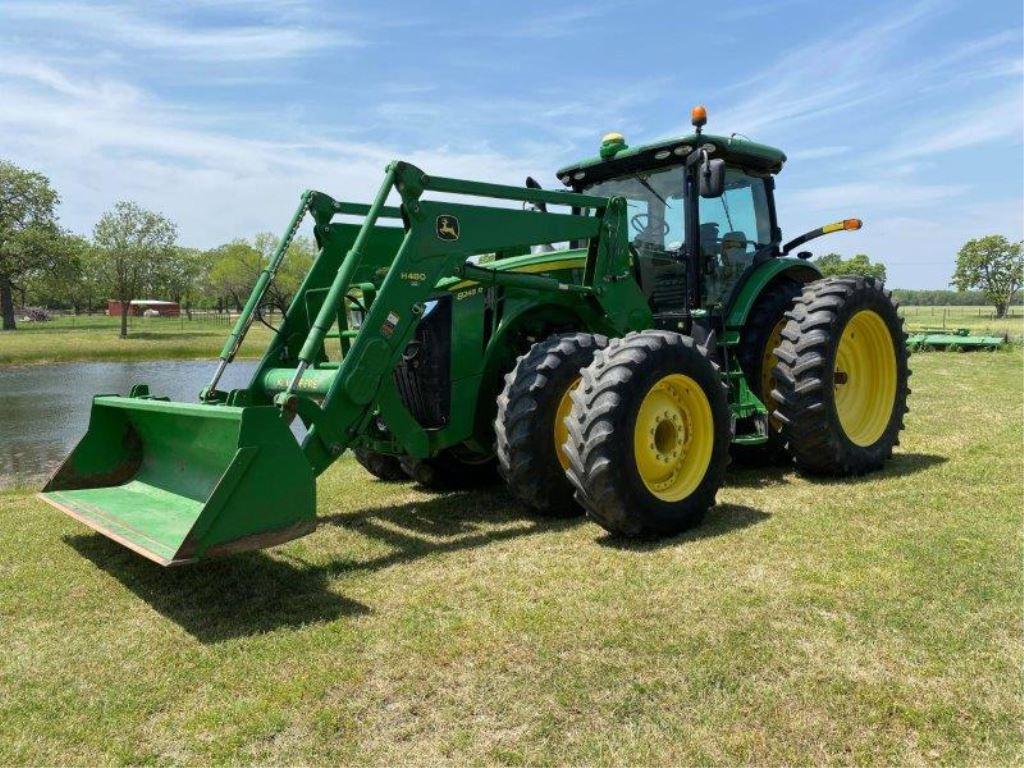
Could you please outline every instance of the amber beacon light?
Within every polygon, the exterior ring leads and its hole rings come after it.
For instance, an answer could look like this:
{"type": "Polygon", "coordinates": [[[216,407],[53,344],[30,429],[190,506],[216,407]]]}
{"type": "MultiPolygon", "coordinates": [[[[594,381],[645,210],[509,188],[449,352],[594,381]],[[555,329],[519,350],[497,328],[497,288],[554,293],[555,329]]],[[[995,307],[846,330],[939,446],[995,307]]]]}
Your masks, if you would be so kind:
{"type": "Polygon", "coordinates": [[[699,129],[705,125],[707,121],[707,111],[705,105],[697,105],[692,108],[691,113],[691,124],[699,129]]]}

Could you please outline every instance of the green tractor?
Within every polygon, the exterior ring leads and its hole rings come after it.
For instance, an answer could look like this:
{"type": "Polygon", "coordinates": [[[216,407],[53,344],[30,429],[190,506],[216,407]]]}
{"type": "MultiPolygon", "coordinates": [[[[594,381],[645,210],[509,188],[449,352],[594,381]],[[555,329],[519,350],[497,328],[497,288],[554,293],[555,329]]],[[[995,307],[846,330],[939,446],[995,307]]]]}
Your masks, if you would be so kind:
{"type": "Polygon", "coordinates": [[[696,108],[692,135],[631,148],[619,134],[606,135],[597,157],[557,172],[567,190],[507,186],[432,176],[405,162],[393,162],[372,205],[345,202],[307,191],[222,350],[214,378],[195,403],[169,402],[137,384],[128,396],[95,396],[88,431],[42,491],[44,500],[156,562],[172,565],[280,543],[313,531],[316,520],[316,477],[347,450],[383,481],[410,476],[425,486],[454,490],[502,477],[516,497],[541,516],[588,515],[614,535],[664,537],[696,524],[714,503],[732,452],[746,460],[791,461],[802,471],[841,477],[879,469],[898,443],[909,391],[905,333],[888,290],[870,277],[822,278],[805,251],[790,255],[801,243],[830,232],[860,228],[856,218],[826,226],[783,244],[773,202],[774,178],[786,160],[781,151],[740,138],[704,134],[704,108],[696,108]],[[224,391],[218,388],[304,215],[312,215],[318,255],[246,389],[224,391]],[[297,418],[305,429],[300,442],[291,429],[297,418]]]}

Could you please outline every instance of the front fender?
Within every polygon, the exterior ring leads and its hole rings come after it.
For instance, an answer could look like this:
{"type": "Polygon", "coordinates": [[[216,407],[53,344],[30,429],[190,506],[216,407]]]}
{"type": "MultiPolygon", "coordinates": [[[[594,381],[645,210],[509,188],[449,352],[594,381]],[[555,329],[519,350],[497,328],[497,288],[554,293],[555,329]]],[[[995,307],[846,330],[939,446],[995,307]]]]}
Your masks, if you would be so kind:
{"type": "Polygon", "coordinates": [[[764,291],[775,281],[785,276],[801,282],[810,282],[823,276],[820,271],[812,262],[796,258],[778,257],[768,259],[754,266],[741,281],[737,289],[731,297],[725,313],[727,330],[738,331],[743,327],[751,310],[764,291]]]}

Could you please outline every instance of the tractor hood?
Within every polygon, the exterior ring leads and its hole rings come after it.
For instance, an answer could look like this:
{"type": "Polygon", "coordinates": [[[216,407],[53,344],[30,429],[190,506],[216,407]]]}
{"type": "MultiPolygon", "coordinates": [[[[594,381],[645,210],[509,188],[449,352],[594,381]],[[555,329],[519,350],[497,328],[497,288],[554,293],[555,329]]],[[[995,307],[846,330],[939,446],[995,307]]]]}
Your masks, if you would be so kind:
{"type": "Polygon", "coordinates": [[[604,152],[605,156],[599,156],[560,169],[556,174],[562,183],[577,190],[590,184],[627,173],[678,164],[696,148],[704,147],[716,157],[723,157],[728,163],[738,165],[754,172],[776,174],[782,169],[786,156],[781,150],[734,136],[726,137],[705,134],[684,136],[630,148],[622,140],[619,148],[604,152]]]}

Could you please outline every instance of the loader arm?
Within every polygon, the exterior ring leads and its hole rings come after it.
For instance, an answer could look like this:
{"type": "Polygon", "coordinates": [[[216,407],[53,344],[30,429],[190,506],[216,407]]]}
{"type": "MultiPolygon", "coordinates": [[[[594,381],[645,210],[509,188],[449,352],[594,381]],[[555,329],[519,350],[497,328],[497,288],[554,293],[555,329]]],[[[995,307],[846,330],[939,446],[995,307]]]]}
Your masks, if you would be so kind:
{"type": "MultiPolygon", "coordinates": [[[[629,274],[630,258],[627,246],[624,200],[426,176],[417,167],[398,161],[389,166],[384,183],[328,286],[302,286],[283,328],[291,328],[292,312],[301,313],[308,304],[303,293],[327,290],[299,350],[287,386],[274,397],[274,403],[286,413],[297,413],[309,430],[302,449],[315,475],[324,471],[365,429],[376,411],[397,441],[413,456],[422,457],[431,454],[431,433],[419,426],[400,399],[391,376],[438,281],[452,275],[486,284],[541,291],[569,291],[601,304],[601,311],[619,317],[646,311],[646,304],[635,282],[621,279],[629,274]],[[587,276],[583,284],[573,284],[546,277],[507,272],[466,262],[473,255],[539,244],[572,240],[589,240],[587,276]],[[428,192],[569,206],[574,213],[541,212],[425,198],[428,192]],[[384,272],[371,286],[374,296],[357,333],[345,326],[347,298],[362,279],[384,272]],[[395,238],[376,225],[379,217],[399,215],[403,224],[401,242],[390,256],[374,248],[377,237],[395,238]],[[323,343],[335,326],[348,342],[339,361],[325,359],[323,343]],[[401,197],[401,208],[386,210],[384,203],[394,189],[401,197]]],[[[331,221],[333,213],[354,209],[314,193],[312,207],[324,259],[346,239],[331,221]]],[[[267,386],[265,366],[257,374],[252,387],[267,386]]],[[[274,380],[279,388],[287,377],[277,363],[274,380]]]]}
{"type": "Polygon", "coordinates": [[[41,498],[98,531],[162,565],[173,565],[281,543],[311,532],[316,524],[316,477],[356,440],[382,437],[375,418],[378,413],[395,441],[412,456],[430,456],[435,436],[420,426],[401,400],[392,374],[439,280],[454,276],[517,290],[572,292],[622,324],[650,315],[642,294],[630,275],[624,200],[430,177],[406,162],[390,163],[383,184],[371,205],[337,201],[318,192],[306,192],[223,347],[213,381],[200,395],[200,403],[176,403],[150,395],[146,385],[134,386],[129,396],[95,396],[87,432],[42,489],[41,498]],[[247,388],[224,393],[215,386],[235,355],[305,213],[312,214],[318,254],[247,388]],[[561,241],[589,241],[583,284],[570,284],[539,275],[516,274],[466,262],[472,255],[561,241]],[[424,198],[429,193],[568,206],[572,213],[541,212],[424,198]],[[308,430],[301,447],[288,427],[297,414],[308,430]],[[402,202],[395,208],[385,203],[394,191],[402,202]],[[362,317],[357,326],[349,320],[356,308],[362,317]],[[335,219],[361,217],[359,225],[335,219]]]}

